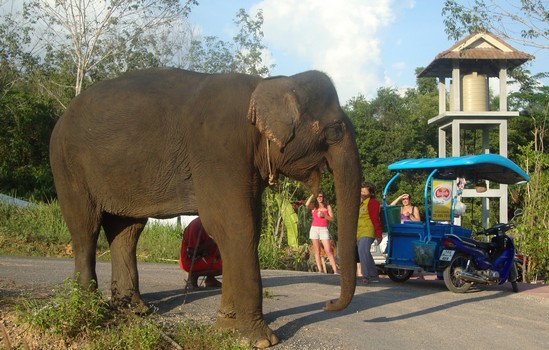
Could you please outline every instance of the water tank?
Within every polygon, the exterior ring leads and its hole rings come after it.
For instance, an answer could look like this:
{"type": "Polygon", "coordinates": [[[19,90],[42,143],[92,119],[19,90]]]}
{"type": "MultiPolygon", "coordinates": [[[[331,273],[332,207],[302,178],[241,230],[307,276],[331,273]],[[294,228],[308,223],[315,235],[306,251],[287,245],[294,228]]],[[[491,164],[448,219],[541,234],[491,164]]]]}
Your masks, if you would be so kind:
{"type": "Polygon", "coordinates": [[[472,112],[489,111],[489,98],[488,77],[484,74],[478,74],[474,72],[470,74],[463,75],[462,80],[462,103],[463,107],[462,110],[466,112],[472,112]]]}

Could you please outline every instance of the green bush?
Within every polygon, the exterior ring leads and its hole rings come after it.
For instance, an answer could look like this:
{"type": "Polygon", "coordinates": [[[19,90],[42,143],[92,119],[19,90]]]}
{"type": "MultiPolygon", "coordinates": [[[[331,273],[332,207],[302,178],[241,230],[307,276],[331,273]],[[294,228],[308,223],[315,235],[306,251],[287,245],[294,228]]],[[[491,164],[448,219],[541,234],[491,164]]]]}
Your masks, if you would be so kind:
{"type": "Polygon", "coordinates": [[[99,291],[92,291],[81,288],[73,279],[66,279],[63,284],[55,288],[52,298],[25,300],[21,303],[16,305],[18,318],[35,328],[40,334],[63,338],[68,348],[74,348],[75,344],[85,349],[97,350],[110,349],[139,349],[146,350],[174,348],[174,342],[184,349],[190,350],[197,349],[225,349],[230,350],[249,349],[248,344],[231,332],[215,330],[211,325],[199,324],[187,319],[172,326],[165,330],[155,322],[155,315],[139,316],[129,310],[122,312],[111,309],[99,291]]]}
{"type": "Polygon", "coordinates": [[[77,282],[71,279],[66,279],[62,285],[57,286],[54,292],[54,297],[48,300],[40,299],[32,299],[24,302],[19,309],[19,314],[22,319],[28,323],[38,328],[40,331],[71,338],[84,334],[93,336],[99,333],[101,329],[108,320],[112,318],[111,310],[99,291],[91,291],[80,287],[77,282]]]}

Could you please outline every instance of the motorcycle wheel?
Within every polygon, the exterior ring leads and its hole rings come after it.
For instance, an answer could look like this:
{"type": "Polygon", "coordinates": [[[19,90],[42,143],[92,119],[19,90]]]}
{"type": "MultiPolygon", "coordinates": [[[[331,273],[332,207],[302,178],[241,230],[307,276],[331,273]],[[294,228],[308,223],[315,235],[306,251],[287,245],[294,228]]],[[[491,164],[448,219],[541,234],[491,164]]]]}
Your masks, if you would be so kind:
{"type": "Polygon", "coordinates": [[[517,293],[518,292],[519,292],[517,281],[518,272],[517,269],[517,265],[515,261],[512,266],[510,271],[509,280],[511,283],[513,292],[517,293]]]}
{"type": "Polygon", "coordinates": [[[407,281],[412,275],[414,271],[412,270],[401,269],[393,268],[386,268],[386,270],[387,274],[392,281],[401,283],[407,281]]]}
{"type": "Polygon", "coordinates": [[[461,271],[465,270],[468,261],[467,257],[462,254],[455,254],[450,263],[443,271],[443,276],[444,282],[447,288],[451,291],[455,293],[464,293],[469,290],[472,284],[470,282],[466,282],[460,279],[458,276],[461,271]]]}
{"type": "MultiPolygon", "coordinates": [[[[517,281],[524,282],[523,276],[522,265],[523,264],[522,260],[516,257],[515,256],[514,262],[516,270],[517,276],[517,281]]],[[[512,271],[511,272],[512,274],[512,271]]]]}

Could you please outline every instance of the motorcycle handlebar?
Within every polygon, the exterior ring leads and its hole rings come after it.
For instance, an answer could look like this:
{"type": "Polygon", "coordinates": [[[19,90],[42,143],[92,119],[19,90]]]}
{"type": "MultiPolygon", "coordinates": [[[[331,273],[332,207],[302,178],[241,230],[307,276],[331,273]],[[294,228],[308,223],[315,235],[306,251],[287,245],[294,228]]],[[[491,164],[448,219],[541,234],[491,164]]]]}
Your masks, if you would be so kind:
{"type": "Polygon", "coordinates": [[[497,235],[498,231],[503,233],[515,227],[515,224],[511,223],[508,223],[504,224],[500,223],[482,231],[480,232],[483,234],[488,236],[491,235],[497,235]]]}

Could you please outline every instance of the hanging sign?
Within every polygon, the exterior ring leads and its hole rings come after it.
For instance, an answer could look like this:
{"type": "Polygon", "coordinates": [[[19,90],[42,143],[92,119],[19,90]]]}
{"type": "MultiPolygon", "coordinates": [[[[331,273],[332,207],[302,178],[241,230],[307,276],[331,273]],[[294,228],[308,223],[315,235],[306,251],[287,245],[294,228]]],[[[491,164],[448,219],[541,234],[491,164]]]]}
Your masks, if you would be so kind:
{"type": "Polygon", "coordinates": [[[453,181],[448,180],[432,179],[432,220],[437,221],[447,221],[451,220],[452,191],[453,181]]]}

